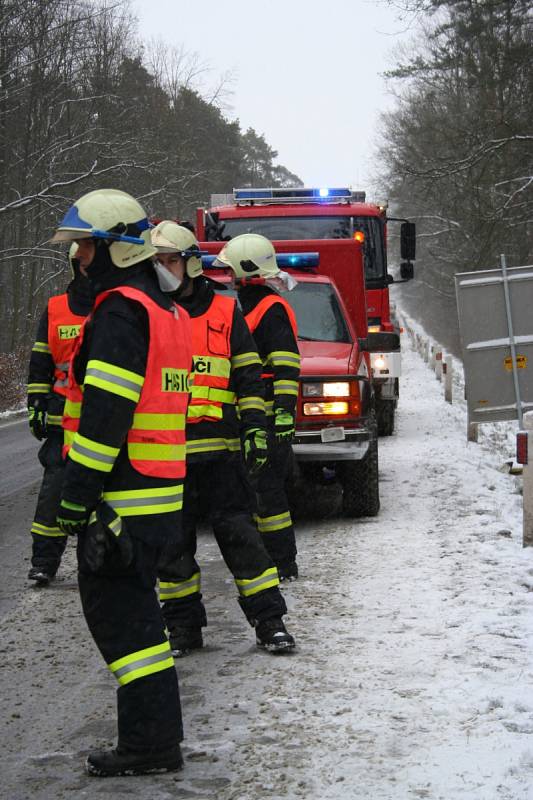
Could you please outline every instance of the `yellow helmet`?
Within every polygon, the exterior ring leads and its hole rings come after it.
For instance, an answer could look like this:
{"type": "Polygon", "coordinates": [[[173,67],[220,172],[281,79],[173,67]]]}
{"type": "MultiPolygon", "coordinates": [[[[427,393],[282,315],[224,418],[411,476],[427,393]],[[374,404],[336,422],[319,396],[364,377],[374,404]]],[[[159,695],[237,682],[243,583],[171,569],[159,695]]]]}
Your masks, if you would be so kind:
{"type": "Polygon", "coordinates": [[[109,250],[111,261],[116,267],[123,268],[131,266],[154,255],[155,250],[151,243],[149,230],[150,224],[142,207],[132,196],[119,190],[109,189],[100,189],[88,193],[79,198],[69,210],[58,227],[51,242],[70,242],[85,238],[103,239],[109,242],[109,250]]]}
{"type": "Polygon", "coordinates": [[[187,275],[191,278],[199,277],[203,272],[201,257],[202,253],[199,248],[198,242],[194,234],[187,228],[169,220],[164,220],[154,227],[151,231],[151,242],[157,253],[177,253],[185,259],[187,275]]]}
{"type": "Polygon", "coordinates": [[[243,279],[257,277],[268,279],[279,275],[280,271],[277,264],[275,250],[270,240],[260,234],[248,233],[237,236],[229,241],[222,249],[214,263],[217,266],[231,267],[237,279],[243,279]]]}

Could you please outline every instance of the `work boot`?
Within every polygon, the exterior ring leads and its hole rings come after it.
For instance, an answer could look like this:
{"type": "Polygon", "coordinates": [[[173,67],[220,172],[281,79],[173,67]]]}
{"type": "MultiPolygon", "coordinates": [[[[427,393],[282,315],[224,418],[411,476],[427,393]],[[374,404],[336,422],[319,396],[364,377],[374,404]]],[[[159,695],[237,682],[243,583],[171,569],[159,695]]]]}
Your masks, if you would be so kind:
{"type": "Polygon", "coordinates": [[[192,650],[203,648],[202,628],[180,627],[176,626],[169,630],[169,639],[173,657],[179,658],[188,654],[192,650]]]}
{"type": "Polygon", "coordinates": [[[256,629],[256,642],[258,647],[261,647],[273,653],[278,653],[292,651],[295,647],[295,640],[287,631],[281,618],[270,618],[257,624],[256,629]]]}
{"type": "Polygon", "coordinates": [[[28,575],[28,579],[35,581],[39,585],[45,585],[49,584],[52,580],[54,576],[50,572],[45,569],[38,567],[34,567],[32,566],[29,571],[28,575]]]}
{"type": "Polygon", "coordinates": [[[179,745],[171,749],[153,752],[139,752],[116,749],[97,751],[90,753],[86,761],[86,770],[89,776],[107,777],[128,776],[175,771],[181,770],[183,766],[183,759],[179,745]]]}
{"type": "Polygon", "coordinates": [[[298,567],[296,562],[292,561],[284,564],[277,565],[278,574],[280,582],[287,581],[295,581],[298,577],[298,567]]]}

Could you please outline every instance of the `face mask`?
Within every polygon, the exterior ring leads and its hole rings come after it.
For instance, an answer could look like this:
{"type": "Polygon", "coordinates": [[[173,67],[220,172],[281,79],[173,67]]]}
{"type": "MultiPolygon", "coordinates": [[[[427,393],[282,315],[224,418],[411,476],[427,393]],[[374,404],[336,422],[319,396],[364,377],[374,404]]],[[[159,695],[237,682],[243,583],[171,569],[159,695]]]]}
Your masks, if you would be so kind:
{"type": "Polygon", "coordinates": [[[277,275],[272,278],[265,279],[265,284],[276,291],[281,292],[291,291],[297,286],[297,281],[288,273],[284,271],[280,271],[277,275]]]}
{"type": "Polygon", "coordinates": [[[178,278],[163,265],[158,261],[154,261],[154,268],[157,275],[159,286],[162,292],[167,293],[175,292],[181,285],[182,281],[178,278]]]}

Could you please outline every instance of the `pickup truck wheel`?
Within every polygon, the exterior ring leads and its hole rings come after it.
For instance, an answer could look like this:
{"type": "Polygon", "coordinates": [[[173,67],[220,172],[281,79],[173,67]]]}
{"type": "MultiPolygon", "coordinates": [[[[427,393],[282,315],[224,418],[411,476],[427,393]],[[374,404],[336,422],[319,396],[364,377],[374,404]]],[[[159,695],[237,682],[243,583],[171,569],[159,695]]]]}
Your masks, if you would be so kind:
{"type": "Polygon", "coordinates": [[[378,434],[380,436],[389,436],[394,432],[395,424],[395,401],[391,400],[379,400],[377,404],[377,412],[378,434]]]}
{"type": "Polygon", "coordinates": [[[373,438],[368,451],[363,460],[352,462],[343,462],[340,466],[340,480],[343,492],[342,501],[342,509],[345,516],[352,517],[374,516],[378,514],[380,506],[378,471],[378,445],[377,438],[373,438]]]}

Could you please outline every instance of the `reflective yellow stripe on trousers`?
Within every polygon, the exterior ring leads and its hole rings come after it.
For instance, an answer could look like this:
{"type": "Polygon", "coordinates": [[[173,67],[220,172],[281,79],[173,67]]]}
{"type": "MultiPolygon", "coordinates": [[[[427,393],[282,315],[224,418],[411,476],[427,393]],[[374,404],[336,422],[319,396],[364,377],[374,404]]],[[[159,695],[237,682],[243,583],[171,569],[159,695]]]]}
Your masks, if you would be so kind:
{"type": "Polygon", "coordinates": [[[275,532],[291,526],[292,522],[291,516],[289,511],[280,514],[266,517],[256,517],[258,530],[263,533],[275,532]]]}
{"type": "Polygon", "coordinates": [[[259,576],[253,579],[239,579],[235,578],[235,583],[241,596],[246,597],[251,596],[267,589],[279,585],[279,581],[278,572],[276,566],[268,569],[259,576]]]}
{"type": "Polygon", "coordinates": [[[135,680],[170,668],[174,668],[174,662],[168,640],[161,644],[138,651],[117,660],[108,665],[110,670],[116,677],[120,685],[125,685],[135,680]]]}
{"type": "Polygon", "coordinates": [[[200,592],[201,586],[201,575],[198,571],[188,580],[179,582],[159,581],[159,593],[160,601],[163,602],[173,599],[183,598],[200,592]]]}

